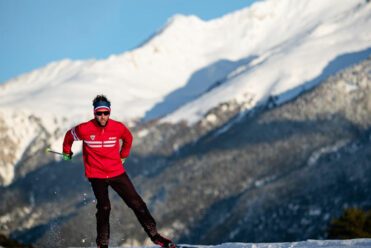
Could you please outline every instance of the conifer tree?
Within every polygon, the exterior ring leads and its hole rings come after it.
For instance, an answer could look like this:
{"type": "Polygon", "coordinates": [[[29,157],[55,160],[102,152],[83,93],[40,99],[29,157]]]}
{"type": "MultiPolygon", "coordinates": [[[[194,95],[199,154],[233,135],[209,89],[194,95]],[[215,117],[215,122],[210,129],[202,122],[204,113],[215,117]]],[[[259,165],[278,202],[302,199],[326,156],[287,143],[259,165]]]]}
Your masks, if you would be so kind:
{"type": "Polygon", "coordinates": [[[351,208],[349,209],[345,209],[342,215],[338,218],[334,218],[329,228],[325,229],[328,233],[328,239],[342,239],[365,238],[371,238],[371,211],[363,211],[358,208],[351,208]]]}

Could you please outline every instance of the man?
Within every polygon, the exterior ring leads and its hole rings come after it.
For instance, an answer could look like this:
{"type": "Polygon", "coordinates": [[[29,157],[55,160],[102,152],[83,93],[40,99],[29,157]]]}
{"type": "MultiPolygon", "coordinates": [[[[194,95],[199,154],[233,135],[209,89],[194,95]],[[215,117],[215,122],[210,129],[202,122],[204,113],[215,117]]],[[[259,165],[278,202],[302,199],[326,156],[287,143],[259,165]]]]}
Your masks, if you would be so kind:
{"type": "Polygon", "coordinates": [[[91,185],[97,201],[96,209],[97,235],[96,241],[98,248],[108,247],[110,231],[109,223],[110,203],[108,192],[108,186],[112,187],[129,207],[133,210],[137,218],[147,234],[155,244],[165,247],[175,247],[171,241],[158,234],[155,221],[149,212],[147,206],[136,191],[123,166],[125,160],[129,154],[132,142],[132,136],[129,130],[121,123],[109,118],[111,110],[109,100],[103,95],[97,95],[93,101],[94,111],[95,118],[87,122],[78,125],[74,127],[66,133],[63,144],[63,158],[70,161],[72,158],[71,146],[74,141],[83,141],[83,158],[85,169],[85,174],[91,185]],[[122,146],[120,151],[120,140],[122,140],[122,146]]]}

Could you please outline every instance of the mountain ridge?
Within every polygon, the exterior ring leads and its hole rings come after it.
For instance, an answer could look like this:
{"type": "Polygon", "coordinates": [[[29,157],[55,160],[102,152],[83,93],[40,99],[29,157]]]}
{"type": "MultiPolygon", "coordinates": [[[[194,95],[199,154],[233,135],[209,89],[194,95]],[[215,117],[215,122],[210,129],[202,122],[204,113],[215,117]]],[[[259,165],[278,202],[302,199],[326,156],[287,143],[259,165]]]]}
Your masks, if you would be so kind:
{"type": "MultiPolygon", "coordinates": [[[[344,1],[342,5],[331,9],[331,2],[306,2],[299,5],[293,1],[270,0],[256,3],[249,7],[232,13],[215,20],[203,21],[194,16],[178,16],[171,18],[159,33],[142,46],[117,56],[112,56],[105,60],[75,61],[66,60],[49,65],[45,70],[38,70],[28,75],[21,76],[14,92],[8,90],[9,82],[2,86],[0,106],[8,105],[20,108],[38,108],[39,112],[62,113],[67,109],[72,112],[68,117],[80,118],[81,114],[89,110],[89,104],[78,99],[92,98],[97,90],[109,94],[121,119],[141,118],[157,104],[174,91],[189,84],[190,77],[198,70],[205,70],[195,82],[203,82],[206,88],[230,73],[212,65],[224,60],[235,64],[235,70],[247,63],[242,61],[252,56],[258,56],[255,64],[268,59],[278,51],[281,57],[286,54],[290,54],[289,50],[282,50],[282,45],[292,50],[299,45],[298,39],[304,39],[313,28],[317,31],[313,34],[321,43],[315,44],[322,49],[326,49],[325,42],[340,43],[330,49],[337,50],[336,55],[364,49],[371,46],[370,38],[355,30],[362,30],[363,26],[370,22],[367,13],[370,6],[362,1],[344,1]],[[28,91],[34,99],[17,98],[18,90],[26,79],[34,84],[36,74],[40,83],[52,86],[52,89],[36,87],[34,91],[28,91]],[[350,31],[359,38],[357,42],[341,36],[348,37],[350,31]],[[64,67],[65,69],[58,72],[48,71],[49,67],[64,67]],[[298,11],[303,17],[296,18],[296,24],[285,18],[294,18],[298,11]],[[341,42],[347,42],[348,50],[340,46],[341,42]],[[45,78],[40,74],[49,74],[45,78]],[[63,105],[64,99],[70,99],[63,105]],[[44,103],[49,97],[49,104],[44,103]],[[342,25],[339,24],[339,19],[343,21],[342,25]],[[341,28],[351,25],[352,28],[341,28]],[[337,31],[339,35],[332,37],[337,31]],[[91,92],[91,88],[95,88],[95,92],[91,92]],[[10,102],[11,97],[17,99],[10,102]],[[348,13],[353,12],[354,18],[348,13]],[[224,32],[229,35],[220,35],[224,32]],[[342,29],[346,32],[340,34],[342,29]],[[214,75],[217,71],[220,75],[214,75]]],[[[183,93],[184,102],[168,102],[171,107],[165,112],[153,113],[152,119],[168,113],[188,102],[187,95],[195,97],[202,92],[202,89],[191,89],[183,93]]],[[[326,64],[325,60],[307,62],[312,65],[322,63],[322,69],[326,64]]],[[[230,98],[238,97],[235,91],[230,91],[230,98]]],[[[283,71],[272,77],[281,77],[287,72],[283,71]]],[[[298,74],[299,80],[309,80],[298,74]]],[[[239,84],[228,82],[236,88],[239,84]]],[[[173,121],[187,118],[182,116],[173,121]]],[[[198,111],[204,113],[208,110],[203,109],[198,111]]],[[[270,68],[261,68],[269,72],[270,68]]],[[[213,106],[219,104],[214,101],[213,106]]],[[[167,118],[167,122],[173,119],[167,118]]]]}

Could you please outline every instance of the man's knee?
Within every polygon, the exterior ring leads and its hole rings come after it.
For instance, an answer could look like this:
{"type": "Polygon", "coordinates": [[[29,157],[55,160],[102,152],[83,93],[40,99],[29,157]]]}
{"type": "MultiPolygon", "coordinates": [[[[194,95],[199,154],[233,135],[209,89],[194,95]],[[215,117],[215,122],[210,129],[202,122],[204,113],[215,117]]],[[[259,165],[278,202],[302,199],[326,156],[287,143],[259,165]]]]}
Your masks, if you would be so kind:
{"type": "Polygon", "coordinates": [[[97,207],[98,211],[106,212],[110,212],[111,208],[110,203],[106,204],[97,204],[96,209],[97,207]]]}

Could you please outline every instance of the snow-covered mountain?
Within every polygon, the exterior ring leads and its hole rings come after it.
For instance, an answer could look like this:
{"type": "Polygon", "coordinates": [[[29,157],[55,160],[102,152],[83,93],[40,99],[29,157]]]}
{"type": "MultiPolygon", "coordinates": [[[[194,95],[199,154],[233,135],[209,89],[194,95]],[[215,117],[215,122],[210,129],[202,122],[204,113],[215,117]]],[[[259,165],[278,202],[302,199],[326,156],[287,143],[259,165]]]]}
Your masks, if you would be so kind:
{"type": "Polygon", "coordinates": [[[0,86],[0,112],[3,116],[0,121],[4,131],[0,136],[13,148],[1,152],[0,181],[5,185],[11,183],[15,175],[15,168],[25,157],[25,149],[31,149],[39,137],[45,135],[44,145],[50,145],[54,149],[60,149],[64,132],[72,125],[92,117],[91,101],[96,94],[105,93],[112,102],[112,117],[130,122],[155,118],[164,116],[161,121],[175,123],[185,119],[192,124],[203,118],[209,110],[223,103],[234,101],[243,106],[243,109],[251,109],[275,95],[278,103],[289,100],[304,90],[313,86],[327,76],[351,64],[366,58],[371,52],[371,35],[367,31],[371,25],[371,4],[364,0],[347,0],[337,1],[305,0],[301,1],[289,0],[267,0],[211,21],[203,21],[195,16],[186,16],[178,15],[171,18],[166,25],[142,45],[131,51],[102,60],[75,61],[65,60],[51,63],[45,67],[20,76],[7,82],[0,86]]]}
{"type": "MultiPolygon", "coordinates": [[[[125,166],[159,225],[159,231],[178,243],[206,245],[230,242],[286,242],[329,238],[324,230],[331,224],[331,219],[339,217],[344,208],[355,207],[370,210],[371,166],[371,97],[371,57],[339,72],[311,90],[284,104],[277,106],[271,101],[241,117],[233,104],[224,104],[211,111],[206,118],[192,126],[183,123],[171,124],[154,121],[143,123],[132,128],[135,140],[131,154],[125,166]],[[224,125],[219,122],[209,122],[213,114],[217,121],[225,119],[224,125]],[[238,118],[227,117],[230,110],[238,118]]],[[[0,232],[24,243],[32,243],[41,247],[71,247],[94,246],[95,229],[90,227],[95,225],[93,215],[96,205],[95,198],[83,173],[82,155],[77,154],[74,164],[68,161],[46,163],[35,154],[37,164],[44,165],[18,178],[8,187],[0,187],[0,195],[7,201],[0,201],[0,232]]],[[[131,211],[121,211],[123,203],[119,197],[112,197],[111,246],[152,246],[131,211]]],[[[30,162],[25,155],[17,169],[30,162]]],[[[33,144],[43,144],[41,135],[33,144]]],[[[33,154],[27,149],[26,154],[33,154]]]]}
{"type": "Polygon", "coordinates": [[[71,117],[84,116],[91,111],[91,99],[99,92],[105,93],[112,99],[114,112],[118,117],[128,119],[146,117],[151,118],[166,114],[188,102],[197,99],[191,104],[199,106],[195,110],[179,111],[170,120],[188,119],[190,112],[194,115],[201,114],[217,104],[216,99],[223,102],[236,98],[243,98],[242,94],[249,93],[255,95],[255,103],[269,95],[276,95],[298,86],[319,76],[328,65],[340,55],[357,52],[371,47],[370,33],[366,31],[371,25],[371,6],[364,0],[321,1],[317,0],[295,1],[270,0],[256,3],[250,7],[225,16],[221,18],[205,22],[194,16],[175,16],[169,20],[167,24],[146,43],[132,51],[119,55],[113,55],[105,60],[72,61],[66,60],[52,63],[43,68],[9,81],[1,86],[0,97],[1,108],[6,106],[16,109],[28,109],[38,113],[49,113],[71,117]],[[223,87],[218,87],[199,98],[216,81],[225,81],[223,87]],[[166,100],[166,105],[156,111],[152,108],[166,100]]]}

